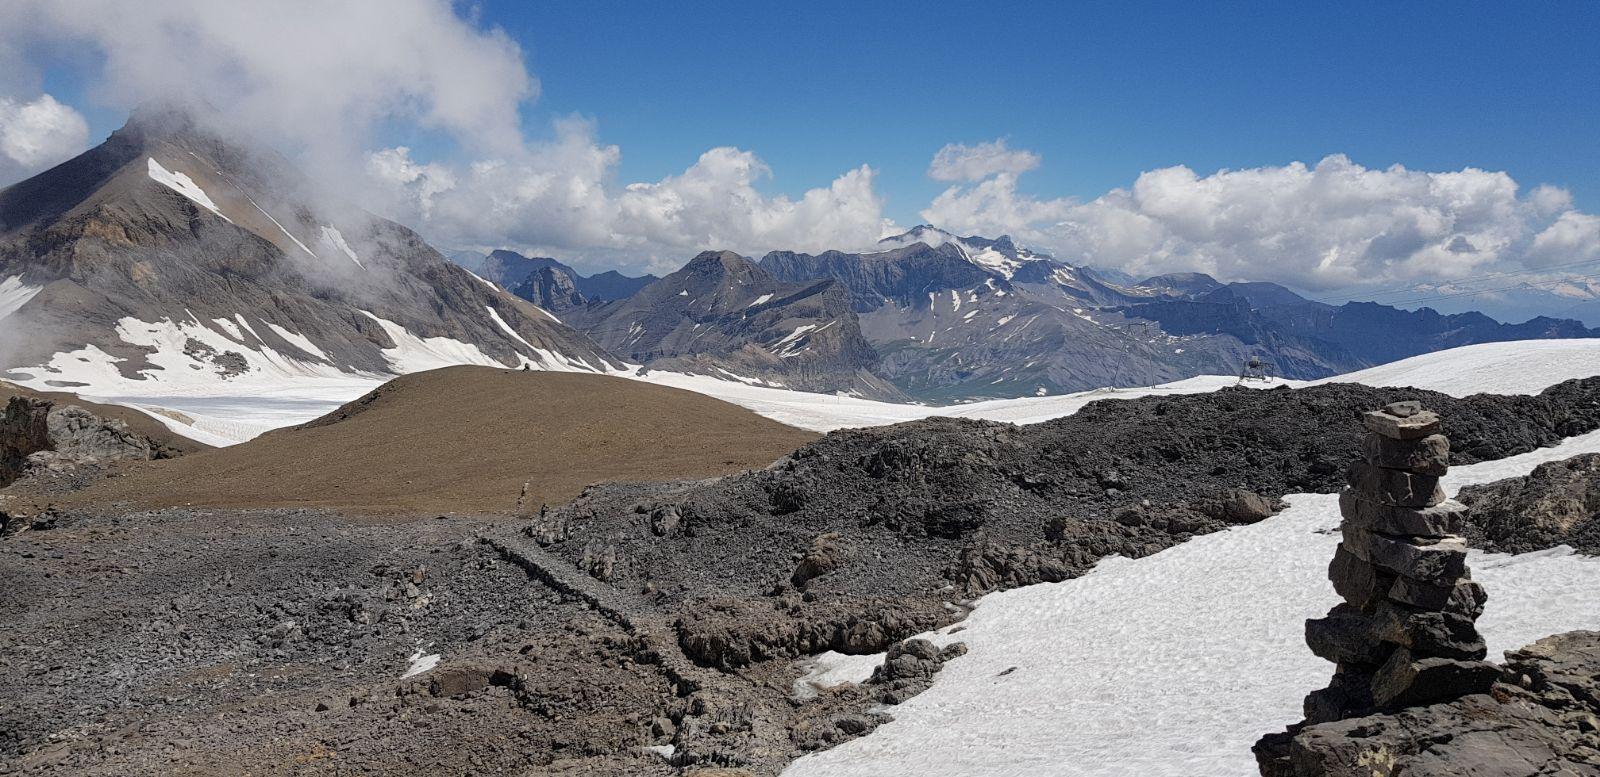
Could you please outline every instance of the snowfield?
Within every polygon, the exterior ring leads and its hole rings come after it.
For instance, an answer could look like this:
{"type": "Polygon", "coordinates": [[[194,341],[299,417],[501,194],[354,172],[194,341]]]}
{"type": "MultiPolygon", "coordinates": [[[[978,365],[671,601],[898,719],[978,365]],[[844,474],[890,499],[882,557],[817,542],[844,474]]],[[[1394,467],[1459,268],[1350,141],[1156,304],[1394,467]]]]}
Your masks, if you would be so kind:
{"type": "MultiPolygon", "coordinates": [[[[132,380],[118,373],[109,355],[92,348],[57,355],[47,366],[9,371],[0,377],[39,390],[71,390],[91,400],[135,407],[153,415],[175,431],[215,446],[243,442],[271,429],[310,421],[375,388],[392,375],[342,373],[331,365],[236,342],[247,335],[259,340],[250,322],[240,317],[238,324],[219,318],[220,333],[195,321],[149,323],[126,318],[118,327],[125,342],[159,348],[151,362],[162,368],[132,380]],[[189,335],[221,350],[242,351],[252,366],[250,373],[225,380],[196,368],[180,349],[189,335]]],[[[857,397],[794,391],[729,374],[727,379],[633,368],[608,374],[696,392],[736,404],[774,420],[814,431],[892,424],[934,416],[963,417],[1028,424],[1070,415],[1092,401],[1207,392],[1238,384],[1233,376],[1202,376],[1152,387],[1099,389],[1062,395],[984,401],[945,406],[890,403],[857,397]]],[[[1461,396],[1477,392],[1530,394],[1564,379],[1600,375],[1600,339],[1522,341],[1477,345],[1443,351],[1319,381],[1278,380],[1246,384],[1258,388],[1350,381],[1380,386],[1413,386],[1461,396]]],[[[504,364],[483,353],[477,346],[448,338],[420,338],[394,323],[362,311],[381,325],[398,346],[383,353],[397,375],[458,364],[594,372],[600,369],[535,347],[536,361],[521,356],[517,364],[504,364]]],[[[271,329],[301,349],[313,344],[273,324],[271,329]]],[[[486,315],[504,331],[509,329],[496,310],[486,309],[486,315]]]]}
{"type": "Polygon", "coordinates": [[[1363,370],[1309,383],[1351,382],[1375,386],[1415,386],[1459,397],[1479,393],[1510,394],[1537,394],[1545,388],[1566,379],[1600,374],[1600,339],[1570,339],[1566,340],[1537,340],[1471,345],[1422,355],[1363,370]]]}
{"type": "MultiPolygon", "coordinates": [[[[938,645],[965,641],[970,652],[948,663],[928,691],[888,710],[896,719],[865,737],[799,760],[783,773],[787,777],[1122,775],[1238,777],[1257,773],[1250,747],[1258,737],[1300,720],[1303,695],[1326,684],[1334,667],[1311,654],[1304,642],[1303,620],[1321,616],[1340,601],[1326,578],[1340,520],[1336,495],[1302,494],[1289,497],[1290,508],[1262,523],[1202,536],[1143,559],[1108,558],[1083,577],[1057,584],[1041,584],[987,596],[962,624],[963,631],[924,634],[938,645]]],[[[1472,553],[1468,563],[1491,597],[1478,625],[1493,658],[1549,634],[1600,625],[1600,558],[1579,556],[1564,548],[1516,556],[1472,553]]],[[[1446,490],[1528,473],[1539,463],[1600,450],[1600,431],[1533,453],[1452,470],[1446,490]]],[[[833,655],[821,660],[806,679],[814,685],[866,679],[874,663],[870,658],[833,655]]]]}

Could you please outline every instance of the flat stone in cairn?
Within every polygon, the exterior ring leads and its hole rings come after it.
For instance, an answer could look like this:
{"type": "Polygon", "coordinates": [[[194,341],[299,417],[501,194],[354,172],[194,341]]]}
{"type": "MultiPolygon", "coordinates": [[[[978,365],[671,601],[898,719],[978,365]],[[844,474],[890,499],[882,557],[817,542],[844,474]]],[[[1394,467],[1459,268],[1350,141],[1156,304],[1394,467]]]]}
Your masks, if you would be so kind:
{"type": "Polygon", "coordinates": [[[1403,417],[1390,414],[1386,409],[1382,411],[1369,411],[1363,415],[1363,422],[1370,431],[1395,440],[1410,440],[1425,437],[1439,433],[1442,428],[1442,422],[1436,414],[1430,411],[1421,411],[1410,416],[1403,417]]]}
{"type": "Polygon", "coordinates": [[[1323,618],[1306,621],[1307,644],[1315,654],[1337,664],[1331,685],[1308,696],[1304,704],[1307,725],[1417,704],[1429,704],[1487,690],[1498,676],[1498,668],[1481,661],[1486,651],[1474,624],[1486,599],[1482,587],[1470,580],[1464,541],[1457,535],[1465,523],[1467,507],[1446,499],[1438,481],[1447,472],[1449,448],[1439,417],[1415,402],[1397,402],[1362,416],[1367,430],[1362,459],[1352,463],[1347,473],[1348,488],[1340,494],[1342,540],[1329,567],[1329,578],[1344,601],[1323,618]]]}
{"type": "Polygon", "coordinates": [[[1376,533],[1415,537],[1442,538],[1458,535],[1464,527],[1467,507],[1453,500],[1444,500],[1430,507],[1410,508],[1382,504],[1364,499],[1353,489],[1345,489],[1340,496],[1340,506],[1345,525],[1376,533]]]}

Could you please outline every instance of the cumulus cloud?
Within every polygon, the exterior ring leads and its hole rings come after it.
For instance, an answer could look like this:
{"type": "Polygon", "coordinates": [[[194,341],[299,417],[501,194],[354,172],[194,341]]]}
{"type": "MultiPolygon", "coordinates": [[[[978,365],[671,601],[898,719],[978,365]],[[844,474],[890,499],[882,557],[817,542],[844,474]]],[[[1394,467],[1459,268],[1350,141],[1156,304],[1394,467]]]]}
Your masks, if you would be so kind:
{"type": "Polygon", "coordinates": [[[457,168],[414,162],[404,147],[378,151],[369,158],[367,173],[390,193],[389,206],[412,220],[424,222],[447,243],[472,244],[491,234],[507,245],[558,253],[586,252],[633,260],[642,269],[675,269],[687,254],[711,247],[754,253],[776,248],[811,250],[871,244],[893,227],[882,217],[882,201],[873,188],[875,172],[866,165],[842,174],[827,187],[810,190],[798,198],[762,195],[755,185],[771,171],[753,152],[729,147],[711,148],[682,173],[656,182],[611,186],[622,153],[618,147],[598,142],[593,123],[570,118],[557,123],[554,141],[531,146],[513,158],[480,161],[457,168]]]}
{"type": "Polygon", "coordinates": [[[1530,263],[1537,267],[1546,267],[1551,265],[1600,260],[1600,217],[1575,211],[1566,211],[1557,220],[1535,236],[1530,253],[1530,263]]]}
{"type": "Polygon", "coordinates": [[[96,99],[124,109],[150,101],[206,101],[224,114],[273,138],[321,150],[364,141],[366,132],[378,121],[399,118],[453,134],[475,147],[503,151],[519,144],[518,104],[536,93],[537,84],[524,67],[520,48],[500,30],[481,28],[458,16],[446,0],[356,0],[334,3],[300,0],[272,3],[233,3],[198,0],[155,0],[133,3],[116,0],[13,0],[0,6],[0,48],[23,50],[50,42],[98,54],[96,99]]]}
{"type": "Polygon", "coordinates": [[[72,107],[62,104],[48,93],[28,102],[0,96],[0,185],[19,176],[33,173],[65,160],[85,149],[88,137],[88,128],[84,117],[72,107]]]}
{"type": "Polygon", "coordinates": [[[1297,162],[1282,166],[1220,171],[1203,176],[1182,165],[1140,174],[1131,187],[1115,189],[1093,200],[1037,198],[1018,192],[1016,174],[1003,171],[975,184],[951,186],[921,214],[928,221],[959,232],[1010,233],[1065,260],[1113,268],[1140,275],[1182,271],[1204,271],[1225,280],[1269,280],[1313,290],[1465,277],[1482,271],[1537,267],[1596,256],[1600,249],[1600,227],[1595,218],[1572,210],[1570,194],[1545,185],[1524,193],[1507,173],[1468,168],[1454,172],[1419,172],[1398,165],[1383,169],[1368,168],[1336,154],[1310,166],[1297,162]]]}
{"type": "Polygon", "coordinates": [[[685,254],[710,247],[754,252],[771,248],[871,244],[885,228],[871,168],[845,171],[833,184],[793,197],[763,195],[755,186],[771,172],[751,151],[711,148],[681,174],[656,182],[622,184],[615,180],[622,150],[598,141],[593,124],[579,120],[557,121],[553,132],[524,136],[519,110],[539,91],[518,45],[499,30],[462,16],[449,0],[353,0],[346,2],[221,3],[208,0],[82,1],[16,0],[0,5],[0,64],[28,59],[18,53],[51,42],[88,55],[98,101],[125,109],[147,102],[206,103],[239,131],[247,131],[297,156],[305,168],[347,196],[416,227],[441,245],[559,249],[578,261],[597,253],[614,262],[681,263],[685,254]],[[417,127],[447,138],[441,162],[405,145],[372,151],[379,129],[417,127]]]}
{"type": "Polygon", "coordinates": [[[999,174],[1015,176],[1036,168],[1040,163],[1041,157],[1032,151],[1008,148],[1005,138],[971,145],[956,143],[947,144],[936,152],[927,172],[928,176],[935,180],[948,182],[961,181],[977,181],[999,174]]]}

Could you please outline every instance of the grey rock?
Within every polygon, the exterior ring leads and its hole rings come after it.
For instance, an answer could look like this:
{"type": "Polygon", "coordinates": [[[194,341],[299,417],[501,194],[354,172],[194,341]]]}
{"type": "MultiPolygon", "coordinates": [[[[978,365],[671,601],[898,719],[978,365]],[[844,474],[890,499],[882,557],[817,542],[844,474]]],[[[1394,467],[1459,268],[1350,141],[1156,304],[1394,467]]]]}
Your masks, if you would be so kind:
{"type": "Polygon", "coordinates": [[[1418,658],[1407,648],[1397,648],[1373,676],[1372,686],[1373,703],[1381,708],[1394,708],[1426,705],[1450,700],[1477,693],[1486,693],[1500,676],[1500,668],[1488,662],[1437,657],[1418,658]]]}
{"type": "Polygon", "coordinates": [[[797,588],[804,589],[810,581],[837,569],[849,555],[851,549],[842,542],[839,533],[828,533],[815,538],[791,575],[790,582],[797,588]]]}
{"type": "Polygon", "coordinates": [[[1425,437],[1439,433],[1442,428],[1442,423],[1438,415],[1430,411],[1422,411],[1406,417],[1399,417],[1383,411],[1370,411],[1362,415],[1363,422],[1370,431],[1392,439],[1405,440],[1425,437]]]}
{"type": "Polygon", "coordinates": [[[1400,418],[1409,418],[1423,412],[1423,408],[1420,401],[1411,400],[1390,403],[1384,406],[1383,411],[1388,414],[1400,418]]]}
{"type": "Polygon", "coordinates": [[[1487,652],[1484,642],[1474,626],[1475,616],[1426,610],[1418,610],[1388,602],[1379,604],[1372,613],[1369,622],[1373,629],[1372,634],[1377,639],[1407,648],[1415,655],[1439,657],[1474,661],[1483,659],[1487,652]]]}
{"type": "Polygon", "coordinates": [[[1444,435],[1436,434],[1410,439],[1396,439],[1371,432],[1363,439],[1363,453],[1366,461],[1375,466],[1437,476],[1443,475],[1447,469],[1449,461],[1449,440],[1444,435]]]}
{"type": "Polygon", "coordinates": [[[1334,557],[1329,566],[1329,577],[1336,591],[1344,600],[1358,609],[1367,610],[1387,596],[1395,580],[1395,575],[1379,570],[1362,558],[1352,553],[1341,543],[1336,549],[1334,557]]]}
{"type": "Polygon", "coordinates": [[[1439,504],[1445,500],[1445,495],[1439,485],[1439,476],[1416,474],[1404,471],[1376,467],[1363,461],[1351,462],[1346,474],[1346,480],[1350,487],[1366,500],[1389,506],[1420,508],[1439,504]]]}
{"type": "Polygon", "coordinates": [[[1376,774],[1416,777],[1571,775],[1600,775],[1600,738],[1588,722],[1600,709],[1600,632],[1555,634],[1517,651],[1508,651],[1503,680],[1483,692],[1444,702],[1349,719],[1308,720],[1305,725],[1264,738],[1253,748],[1262,774],[1268,777],[1371,777],[1376,774]]]}
{"type": "Polygon", "coordinates": [[[1362,612],[1349,604],[1335,606],[1326,617],[1306,620],[1306,642],[1314,654],[1336,664],[1382,664],[1394,647],[1383,640],[1378,620],[1371,614],[1362,612]]]}
{"type": "Polygon", "coordinates": [[[1340,494],[1339,502],[1345,522],[1371,532],[1389,535],[1440,538],[1461,534],[1467,525],[1467,506],[1453,500],[1444,500],[1430,507],[1416,508],[1395,506],[1365,499],[1360,492],[1352,488],[1345,488],[1340,494]]]}
{"type": "Polygon", "coordinates": [[[1373,533],[1351,526],[1345,526],[1341,529],[1344,539],[1342,545],[1347,551],[1379,568],[1399,576],[1418,581],[1454,586],[1454,581],[1465,573],[1466,545],[1459,537],[1444,538],[1427,545],[1417,545],[1400,539],[1373,533]]]}
{"type": "Polygon", "coordinates": [[[1600,454],[1583,454],[1568,459],[1541,464],[1527,475],[1461,489],[1457,497],[1473,509],[1465,534],[1475,547],[1497,552],[1524,553],[1565,544],[1585,553],[1600,554],[1600,454]]]}

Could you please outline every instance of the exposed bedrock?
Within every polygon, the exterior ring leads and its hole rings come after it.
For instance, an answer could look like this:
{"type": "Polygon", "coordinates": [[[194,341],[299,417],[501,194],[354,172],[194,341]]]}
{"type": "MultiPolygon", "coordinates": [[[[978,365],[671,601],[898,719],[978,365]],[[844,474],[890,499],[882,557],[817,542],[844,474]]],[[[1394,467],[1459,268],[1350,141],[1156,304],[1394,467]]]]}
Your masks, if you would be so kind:
{"type": "Polygon", "coordinates": [[[1264,738],[1257,748],[1263,774],[1272,777],[1372,777],[1379,774],[1419,777],[1568,775],[1574,777],[1600,774],[1600,631],[1578,631],[1551,636],[1509,654],[1488,690],[1445,702],[1315,724],[1264,738]]]}
{"type": "Polygon", "coordinates": [[[1473,545],[1489,551],[1520,553],[1566,544],[1584,553],[1600,555],[1600,454],[1586,454],[1537,466],[1529,475],[1463,488],[1457,498],[1472,508],[1473,519],[1463,532],[1473,545]]]}

